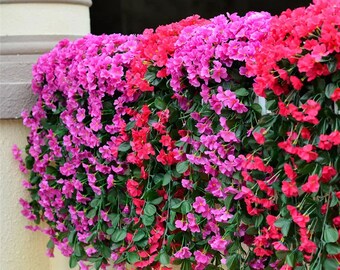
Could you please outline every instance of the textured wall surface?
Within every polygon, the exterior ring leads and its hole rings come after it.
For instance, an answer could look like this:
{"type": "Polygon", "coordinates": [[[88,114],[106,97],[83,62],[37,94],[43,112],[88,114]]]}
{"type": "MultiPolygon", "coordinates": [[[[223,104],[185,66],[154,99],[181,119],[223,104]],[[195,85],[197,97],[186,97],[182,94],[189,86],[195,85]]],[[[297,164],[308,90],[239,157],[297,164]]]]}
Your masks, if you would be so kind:
{"type": "Polygon", "coordinates": [[[19,198],[28,198],[28,194],[21,185],[21,181],[26,177],[18,169],[18,164],[12,157],[11,151],[13,144],[17,144],[22,150],[26,144],[27,129],[23,127],[21,120],[0,120],[0,215],[0,270],[67,270],[68,261],[58,254],[53,260],[45,256],[47,237],[41,233],[31,231],[24,229],[26,225],[33,225],[20,214],[21,208],[18,202],[19,198]]]}
{"type": "Polygon", "coordinates": [[[40,3],[32,3],[28,4],[22,3],[17,4],[1,4],[0,11],[0,21],[1,25],[0,30],[0,35],[51,35],[55,34],[64,35],[81,35],[89,32],[90,25],[89,10],[88,6],[82,5],[62,4],[50,3],[52,4],[40,3]]]}

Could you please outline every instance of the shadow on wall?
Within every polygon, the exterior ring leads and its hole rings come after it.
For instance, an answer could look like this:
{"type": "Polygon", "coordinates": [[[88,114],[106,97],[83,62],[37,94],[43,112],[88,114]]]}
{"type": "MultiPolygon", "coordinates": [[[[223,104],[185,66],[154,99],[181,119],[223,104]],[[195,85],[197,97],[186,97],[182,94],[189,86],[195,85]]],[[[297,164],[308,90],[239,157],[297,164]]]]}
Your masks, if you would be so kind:
{"type": "Polygon", "coordinates": [[[237,12],[242,15],[251,10],[256,11],[267,11],[273,14],[278,14],[288,8],[292,9],[301,6],[307,6],[313,1],[309,0],[287,0],[283,1],[265,0],[171,0],[95,0],[90,10],[91,20],[91,32],[98,35],[102,34],[121,33],[127,34],[136,33],[140,33],[146,28],[155,28],[160,25],[178,21],[190,15],[197,14],[205,18],[210,18],[220,14],[228,12],[230,13],[237,12]]]}

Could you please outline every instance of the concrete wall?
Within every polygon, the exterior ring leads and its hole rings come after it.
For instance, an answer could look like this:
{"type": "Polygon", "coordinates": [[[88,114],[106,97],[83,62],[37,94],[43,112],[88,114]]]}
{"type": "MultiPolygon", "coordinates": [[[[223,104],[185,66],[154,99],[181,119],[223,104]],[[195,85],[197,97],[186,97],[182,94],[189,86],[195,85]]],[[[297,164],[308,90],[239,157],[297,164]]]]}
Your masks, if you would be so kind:
{"type": "Polygon", "coordinates": [[[29,109],[35,101],[30,89],[31,73],[32,66],[41,54],[48,51],[60,40],[66,37],[74,39],[90,32],[89,8],[91,0],[0,0],[0,270],[68,270],[68,259],[62,256],[56,251],[55,258],[51,259],[45,256],[47,237],[41,233],[28,231],[24,227],[32,224],[21,215],[21,207],[18,202],[19,198],[28,198],[28,194],[20,184],[26,176],[20,173],[17,162],[13,160],[11,152],[13,144],[17,144],[21,149],[25,148],[28,131],[23,125],[19,117],[23,109],[29,109]]]}
{"type": "Polygon", "coordinates": [[[28,131],[22,124],[20,120],[0,120],[0,219],[0,270],[68,270],[68,261],[58,253],[54,259],[49,259],[45,254],[48,238],[41,233],[28,231],[24,227],[31,224],[20,214],[21,208],[18,202],[19,198],[28,198],[28,195],[21,186],[21,181],[26,177],[18,169],[18,163],[12,158],[11,151],[13,144],[17,144],[21,148],[25,148],[28,131]]]}

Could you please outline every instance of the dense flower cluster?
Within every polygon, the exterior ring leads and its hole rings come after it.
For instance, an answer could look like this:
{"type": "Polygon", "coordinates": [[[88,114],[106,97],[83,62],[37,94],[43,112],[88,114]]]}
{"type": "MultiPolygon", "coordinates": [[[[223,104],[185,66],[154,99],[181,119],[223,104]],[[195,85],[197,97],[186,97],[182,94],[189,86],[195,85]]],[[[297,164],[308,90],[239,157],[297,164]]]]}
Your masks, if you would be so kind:
{"type": "Polygon", "coordinates": [[[310,7],[286,11],[276,18],[265,12],[250,12],[242,17],[235,14],[220,15],[208,21],[196,16],[137,35],[87,36],[74,42],[62,41],[50,52],[39,59],[33,70],[33,90],[39,97],[32,111],[23,113],[24,124],[31,129],[26,150],[26,159],[22,160],[20,148],[13,147],[13,155],[20,163],[20,169],[30,177],[22,183],[31,195],[31,201],[20,200],[23,215],[36,223],[45,222],[49,227],[27,226],[30,230],[41,231],[50,236],[47,254],[52,257],[55,246],[70,259],[70,267],[105,269],[112,265],[116,269],[124,269],[127,263],[139,269],[171,269],[170,264],[181,264],[181,269],[219,269],[224,264],[229,269],[337,269],[340,250],[339,240],[340,218],[339,214],[340,118],[338,111],[340,91],[340,75],[339,2],[318,0],[310,7]],[[263,108],[255,102],[260,96],[266,96],[268,115],[261,115],[263,108]]]}
{"type": "Polygon", "coordinates": [[[260,235],[256,236],[253,245],[255,253],[263,263],[277,259],[279,250],[285,257],[284,269],[308,269],[337,269],[339,258],[339,226],[337,222],[339,216],[340,118],[337,104],[337,89],[340,83],[340,47],[339,16],[340,8],[339,1],[325,1],[321,0],[308,7],[289,10],[272,19],[270,31],[255,54],[254,58],[247,62],[247,67],[250,74],[255,75],[254,91],[261,96],[266,96],[267,108],[271,112],[259,121],[261,140],[253,134],[258,145],[254,147],[256,154],[252,154],[252,158],[258,160],[255,166],[246,168],[242,173],[248,175],[249,187],[258,191],[257,195],[249,190],[249,207],[253,216],[266,217],[267,224],[261,230],[260,235]],[[265,164],[267,169],[261,165],[265,164]]]}

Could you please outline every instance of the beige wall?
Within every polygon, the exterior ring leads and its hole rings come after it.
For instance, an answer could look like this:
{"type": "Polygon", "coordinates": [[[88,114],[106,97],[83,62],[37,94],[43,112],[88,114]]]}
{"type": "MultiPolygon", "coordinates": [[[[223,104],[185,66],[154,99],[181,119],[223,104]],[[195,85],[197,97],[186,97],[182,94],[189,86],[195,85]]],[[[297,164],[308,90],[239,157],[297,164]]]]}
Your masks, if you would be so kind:
{"type": "Polygon", "coordinates": [[[89,7],[82,5],[77,5],[57,3],[33,3],[27,4],[20,3],[16,4],[0,4],[0,35],[4,36],[7,35],[51,35],[55,34],[62,35],[82,35],[89,32],[90,23],[89,14],[89,7]]]}
{"type": "Polygon", "coordinates": [[[28,193],[24,191],[20,181],[26,177],[18,170],[18,163],[12,157],[11,151],[13,144],[17,144],[22,150],[25,147],[28,130],[24,128],[20,120],[0,120],[0,215],[0,270],[67,270],[68,261],[59,254],[55,258],[51,259],[45,256],[47,237],[41,233],[31,231],[24,229],[25,226],[34,224],[29,222],[20,214],[21,208],[18,202],[21,197],[28,199],[28,193]]]}

